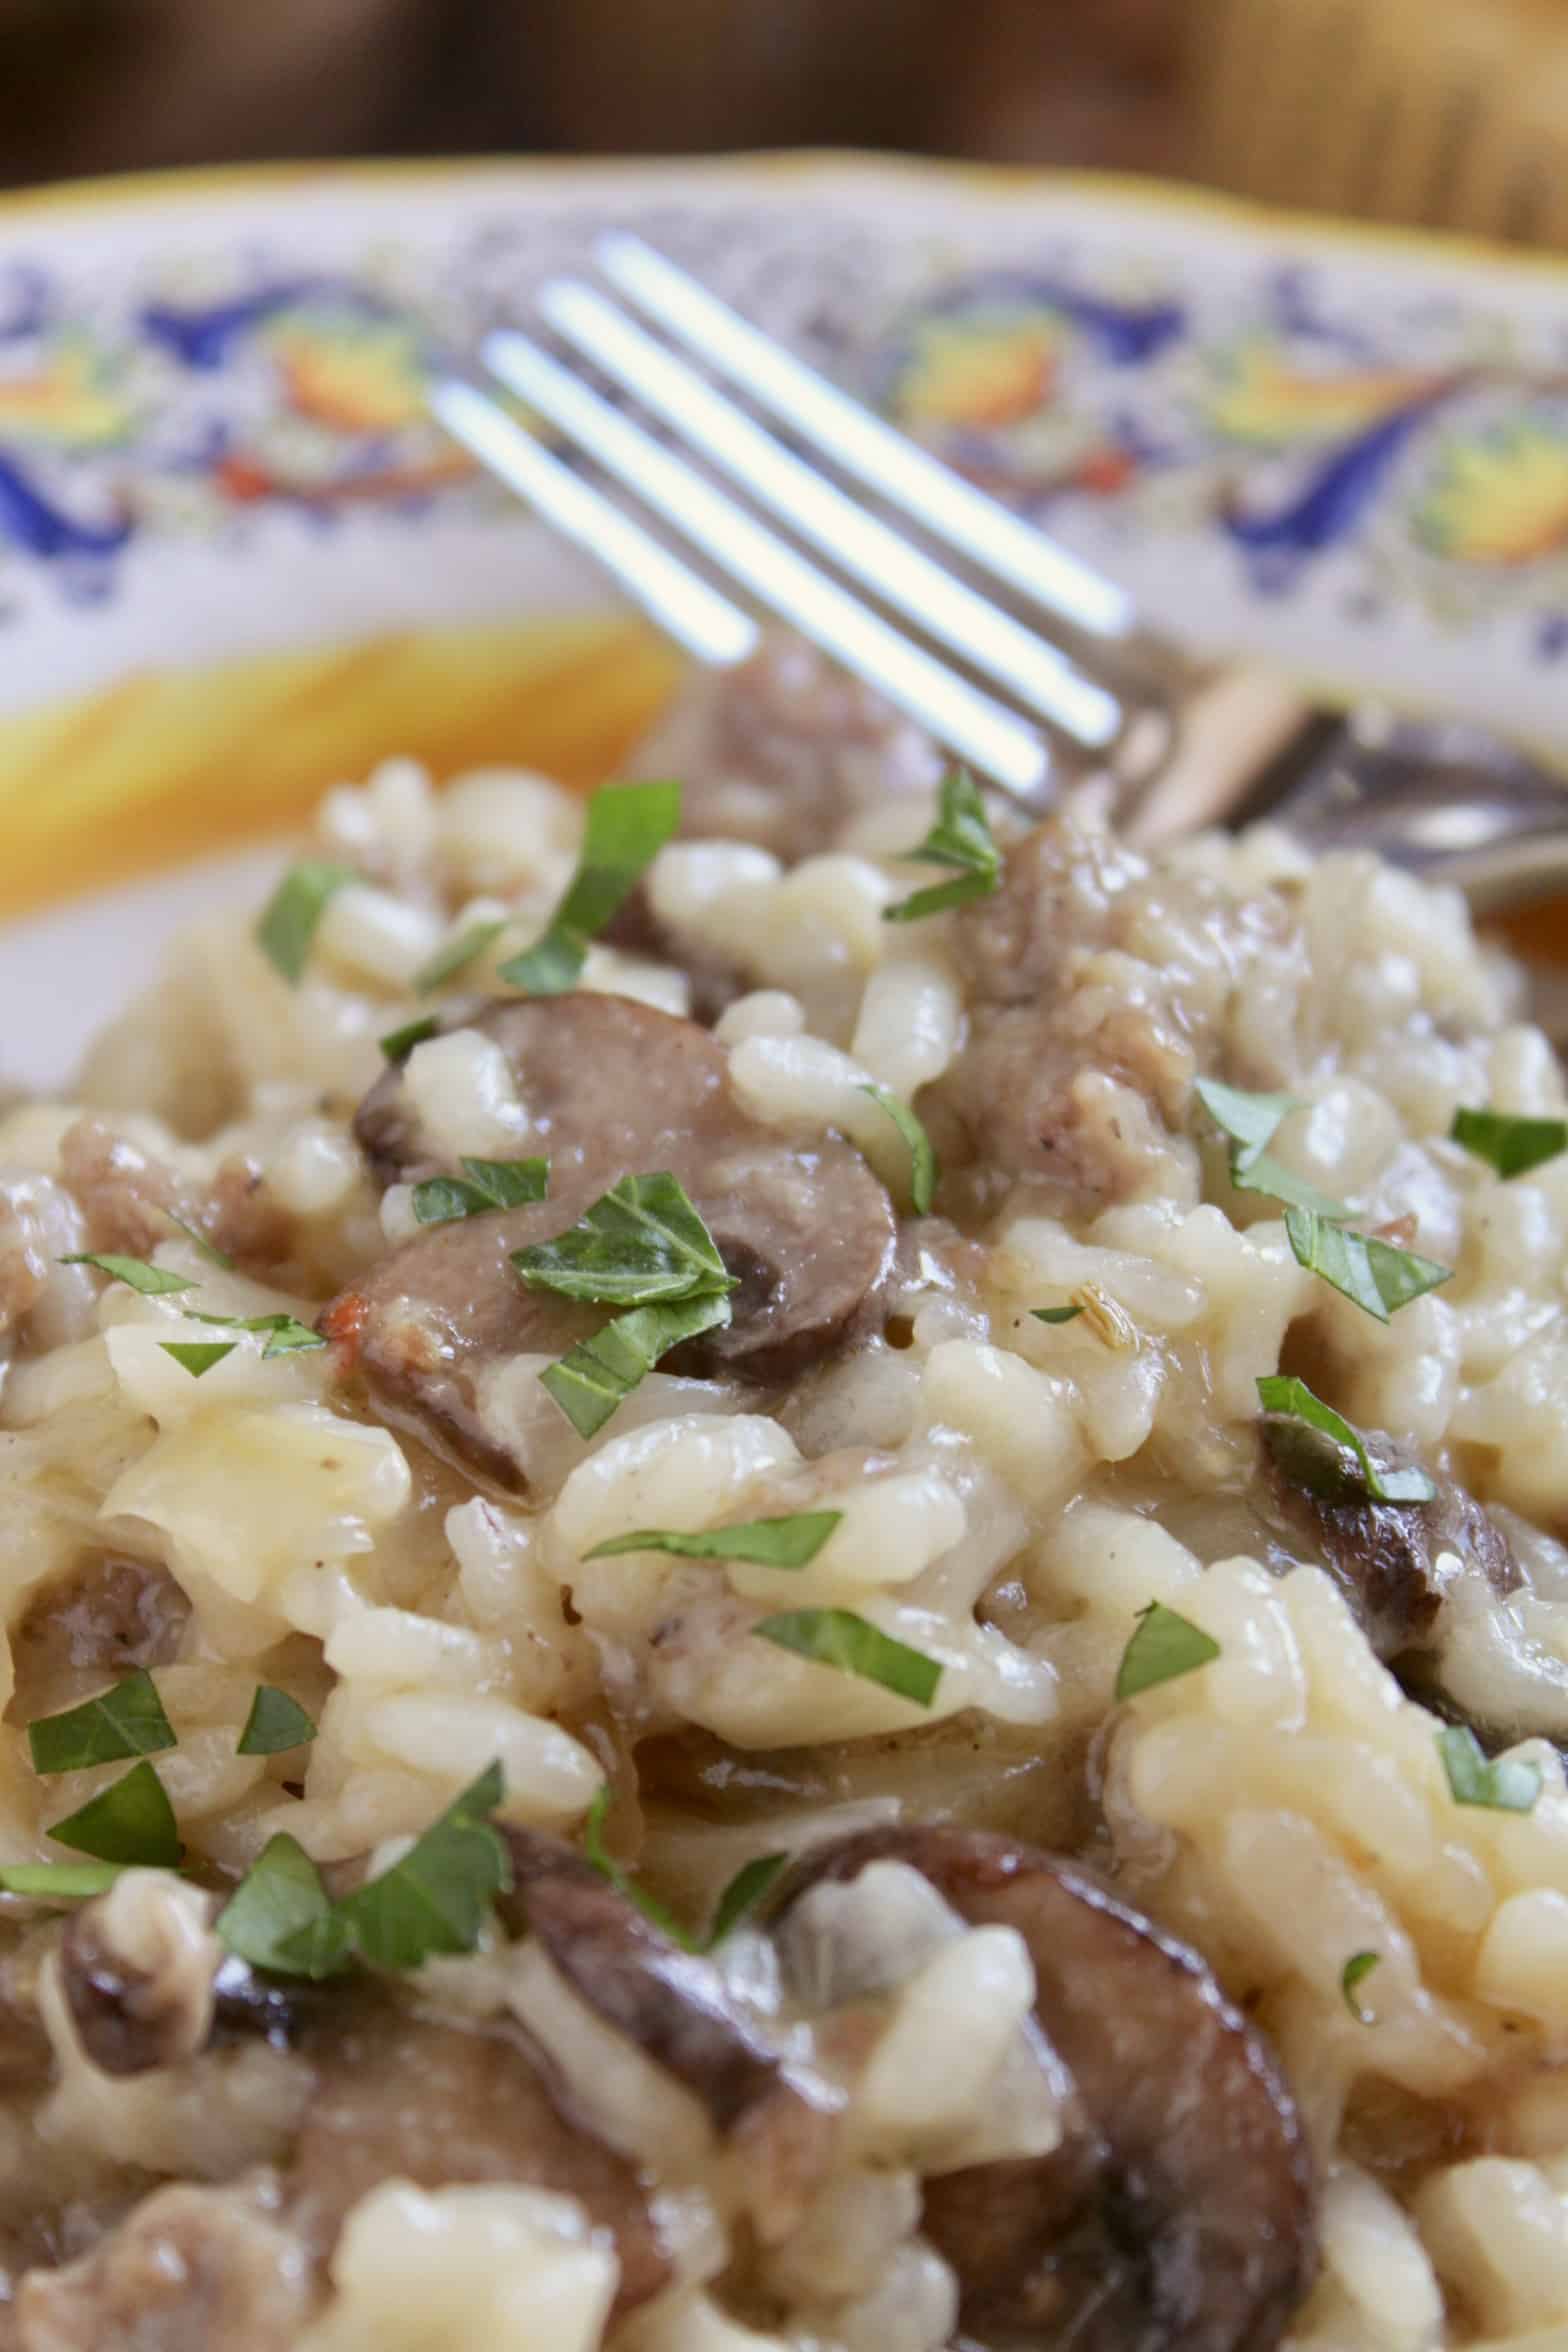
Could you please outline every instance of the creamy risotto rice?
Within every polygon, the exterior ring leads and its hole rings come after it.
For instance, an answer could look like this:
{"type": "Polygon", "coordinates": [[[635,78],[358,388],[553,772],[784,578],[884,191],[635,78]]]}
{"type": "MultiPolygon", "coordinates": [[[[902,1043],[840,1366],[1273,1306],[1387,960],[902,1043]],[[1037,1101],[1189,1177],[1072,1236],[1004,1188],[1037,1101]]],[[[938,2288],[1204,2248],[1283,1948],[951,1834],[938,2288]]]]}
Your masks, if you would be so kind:
{"type": "Polygon", "coordinates": [[[1462,903],[1356,855],[1307,860],[1270,832],[1191,841],[1149,865],[1111,837],[1092,795],[1030,832],[864,696],[784,644],[679,708],[625,785],[584,803],[537,774],[475,772],[439,793],[406,761],[335,791],[259,927],[216,914],[173,942],[159,986],[108,1024],[71,1093],[0,1113],[0,1515],[7,1643],[0,1773],[0,2344],[26,2352],[1006,2352],[1545,2352],[1568,2343],[1568,1104],[1512,969],[1473,937],[1462,903]]]}

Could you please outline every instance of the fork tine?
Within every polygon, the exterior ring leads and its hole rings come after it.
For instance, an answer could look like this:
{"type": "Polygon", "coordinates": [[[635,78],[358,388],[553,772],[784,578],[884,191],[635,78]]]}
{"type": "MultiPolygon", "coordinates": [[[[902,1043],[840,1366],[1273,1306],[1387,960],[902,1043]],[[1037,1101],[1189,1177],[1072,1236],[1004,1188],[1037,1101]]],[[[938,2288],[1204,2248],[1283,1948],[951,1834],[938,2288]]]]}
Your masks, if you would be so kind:
{"type": "Polygon", "coordinates": [[[527,339],[513,330],[497,330],[482,345],[486,362],[503,381],[775,612],[921,722],[940,742],[1004,789],[1026,801],[1038,802],[1051,777],[1051,754],[1037,731],[900,634],[527,339]]]}
{"type": "Polygon", "coordinates": [[[594,255],[608,278],[643,310],[838,464],[1053,615],[1089,636],[1112,640],[1130,637],[1137,627],[1136,607],[1125,592],[1043,533],[977,489],[740,317],[684,271],[630,233],[611,233],[598,240],[594,255]]]}
{"type": "Polygon", "coordinates": [[[714,666],[730,666],[746,658],[759,645],[758,625],[549,453],[490,397],[459,377],[438,379],[429,389],[430,406],[450,433],[569,538],[603,563],[641,605],[699,660],[714,666]]]}
{"type": "Polygon", "coordinates": [[[1090,677],[1061,651],[959,580],[791,452],[595,290],[574,280],[554,280],[539,289],[538,305],[555,330],[677,429],[756,499],[907,617],[1091,752],[1106,749],[1123,725],[1124,709],[1116,694],[1090,677]]]}

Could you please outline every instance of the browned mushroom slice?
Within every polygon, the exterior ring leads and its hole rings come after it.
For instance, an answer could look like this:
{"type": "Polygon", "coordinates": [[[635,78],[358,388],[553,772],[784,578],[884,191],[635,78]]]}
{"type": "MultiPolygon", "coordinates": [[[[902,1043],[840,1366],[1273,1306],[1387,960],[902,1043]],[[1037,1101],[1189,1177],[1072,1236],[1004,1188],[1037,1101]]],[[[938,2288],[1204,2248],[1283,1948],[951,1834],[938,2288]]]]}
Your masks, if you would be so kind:
{"type": "Polygon", "coordinates": [[[813,1857],[783,1895],[786,1907],[814,1883],[851,1880],[871,1862],[897,1860],[921,1872],[969,1925],[1009,1925],[1025,1940],[1036,1974],[1038,2020],[1075,2082],[1082,2112],[1062,2147],[1047,2157],[1000,2162],[927,2181],[925,2229],[960,2275],[965,2326],[988,2340],[1070,2344],[1075,2352],[1273,2352],[1314,2273],[1314,2186],[1298,2117],[1261,2038],[1225,2000],[1205,1963],[1065,1861],[998,1835],[936,1827],[871,1830],[813,1857]]]}
{"type": "Polygon", "coordinates": [[[318,2068],[318,2087],[306,2113],[287,2183],[292,2211],[314,2246],[329,2249],[350,2207],[382,2181],[394,2177],[430,2189],[456,2183],[509,2182],[577,2197],[593,2224],[613,2234],[620,2263],[619,2307],[625,2310],[660,2290],[670,2267],[644,2186],[630,2163],[568,2120],[552,2099],[543,2074],[517,2031],[500,2026],[470,2030],[408,2015],[373,1995],[360,1993],[351,2020],[334,2019],[307,2048],[318,2068]]]}
{"type": "Polygon", "coordinates": [[[795,2224],[828,2159],[837,2099],[770,2048],[745,2018],[711,1960],[681,1949],[571,1846],[542,1834],[512,1829],[505,1832],[513,1866],[514,1902],[554,1966],[586,2005],[693,2093],[745,2172],[744,2196],[763,2239],[781,2237],[795,2224]]]}
{"type": "MultiPolygon", "coordinates": [[[[1265,1415],[1261,1428],[1273,1487],[1293,1521],[1307,1532],[1351,1603],[1377,1655],[1386,1660],[1429,1644],[1435,1633],[1447,1583],[1466,1566],[1480,1567],[1495,1594],[1508,1595],[1524,1581],[1506,1538],[1473,1497],[1453,1479],[1435,1479],[1436,1495],[1426,1503],[1383,1503],[1369,1498],[1357,1466],[1336,1443],[1291,1416],[1265,1415]]],[[[1417,1456],[1380,1430],[1368,1430],[1362,1439],[1378,1472],[1417,1466],[1417,1456]]]]}
{"type": "MultiPolygon", "coordinates": [[[[502,1434],[486,1427],[480,1411],[478,1377],[494,1360],[529,1352],[558,1355],[599,1326],[602,1314],[523,1287],[509,1261],[514,1251],[559,1235],[622,1176],[668,1169],[685,1185],[739,1283],[728,1328],[681,1351],[681,1369],[725,1368],[756,1381],[783,1378],[846,1338],[874,1297],[891,1266],[896,1227],[887,1193],[854,1150],[834,1135],[794,1150],[745,1112],[730,1090],[725,1050],[703,1029],[633,1001],[583,992],[550,999],[505,1000],[470,1010],[465,1020],[503,1047],[530,1115],[528,1148],[550,1158],[550,1197],[544,1202],[433,1227],[406,1243],[327,1309],[321,1327],[356,1357],[388,1410],[410,1412],[449,1446],[509,1484],[521,1475],[502,1434]]],[[[400,1069],[381,1077],[360,1108],[355,1129],[381,1182],[422,1179],[447,1165],[421,1127],[400,1069]]]]}

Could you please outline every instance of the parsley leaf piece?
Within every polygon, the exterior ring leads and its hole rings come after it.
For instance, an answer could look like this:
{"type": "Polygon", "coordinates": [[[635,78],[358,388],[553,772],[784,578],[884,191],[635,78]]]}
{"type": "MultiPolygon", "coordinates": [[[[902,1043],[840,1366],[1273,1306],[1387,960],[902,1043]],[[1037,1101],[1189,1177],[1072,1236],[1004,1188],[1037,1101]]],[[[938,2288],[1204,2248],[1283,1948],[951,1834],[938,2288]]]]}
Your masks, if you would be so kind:
{"type": "Polygon", "coordinates": [[[609,1783],[602,1783],[589,1809],[584,1825],[583,1848],[585,1859],[663,1934],[689,1953],[699,1949],[695,1941],[660,1899],[641,1887],[608,1853],[603,1843],[603,1826],[612,1802],[609,1783]]]}
{"type": "Polygon", "coordinates": [[[737,1871],[722,1892],[703,1949],[710,1951],[722,1943],[765,1898],[793,1857],[787,1852],[775,1852],[752,1858],[737,1871]]]}
{"type": "Polygon", "coordinates": [[[1221,1655],[1220,1645],[1199,1627],[1164,1604],[1154,1601],[1137,1613],[1139,1619],[1119,1664],[1114,1695],[1119,1702],[1210,1663],[1221,1655]]]}
{"type": "Polygon", "coordinates": [[[935,1153],[923,1125],[912,1109],[888,1089],[867,1082],[857,1090],[870,1097],[893,1121],[910,1152],[910,1195],[916,1214],[925,1215],[930,1211],[939,1173],[935,1153]]]}
{"type": "Polygon", "coordinates": [[[1385,1324],[1400,1307],[1451,1279],[1453,1270],[1419,1255],[1347,1229],[1310,1210],[1290,1206],[1285,1219],[1287,1235],[1296,1260],[1385,1324]]]}
{"type": "Polygon", "coordinates": [[[504,1775],[497,1761],[467,1788],[399,1861],[317,1919],[277,1941],[273,1965],[311,1975],[332,1973],[356,1953],[370,1966],[394,1972],[416,1968],[433,1956],[474,1950],[495,1897],[512,1884],[506,1847],[487,1819],[504,1797],[504,1775]]]}
{"type": "Polygon", "coordinates": [[[236,1342],[177,1342],[161,1341],[158,1345],[194,1377],[198,1378],[235,1350],[236,1342]]]}
{"type": "Polygon", "coordinates": [[[170,1221],[194,1246],[207,1261],[225,1271],[234,1271],[234,1260],[212,1242],[195,1226],[170,1211],[164,1211],[170,1221]]]}
{"type": "Polygon", "coordinates": [[[273,1686],[258,1684],[247,1720],[237,1745],[238,1755],[272,1755],[306,1745],[316,1738],[316,1726],[303,1708],[287,1693],[273,1686]]]}
{"type": "Polygon", "coordinates": [[[603,1426],[661,1357],[681,1342],[728,1323],[731,1309],[727,1295],[702,1294],[690,1299],[665,1302],[624,1313],[540,1373],[539,1380],[582,1437],[590,1438],[603,1426]]]}
{"type": "Polygon", "coordinates": [[[818,1554],[844,1516],[835,1509],[786,1515],[690,1533],[675,1530],[643,1529],[598,1544],[584,1556],[589,1560],[649,1551],[705,1560],[732,1560],[787,1570],[803,1569],[818,1554]]]}
{"type": "Polygon", "coordinates": [[[1357,1989],[1369,1974],[1380,1965],[1381,1955],[1375,1951],[1365,1950],[1356,1953],[1347,1960],[1341,1973],[1341,1988],[1346,2007],[1357,2021],[1365,2026],[1374,2022],[1371,2014],[1362,2007],[1356,1997],[1357,1989]]]}
{"type": "Polygon", "coordinates": [[[27,1728],[32,1765],[39,1774],[48,1775],[161,1752],[178,1745],[148,1670],[139,1668],[117,1684],[70,1709],[31,1721],[27,1728]]]}
{"type": "Polygon", "coordinates": [[[674,836],[680,821],[681,786],[674,782],[659,781],[607,786],[594,793],[588,804],[584,841],[575,875],[543,938],[533,947],[502,965],[499,974],[501,981],[536,995],[559,994],[572,990],[581,974],[589,943],[606,926],[662,847],[674,836]]]}
{"type": "Polygon", "coordinates": [[[525,1283],[580,1301],[633,1307],[727,1291],[736,1287],[701,1216],[673,1174],[658,1172],[624,1177],[588,1209],[578,1223],[558,1237],[513,1253],[511,1261],[525,1283]]]}
{"type": "Polygon", "coordinates": [[[1074,1320],[1086,1312],[1082,1301],[1057,1307],[1028,1310],[1031,1317],[1049,1325],[1064,1325],[1074,1320]]]}
{"type": "Polygon", "coordinates": [[[427,994],[438,988],[487,950],[506,927],[506,917],[479,919],[469,925],[434,954],[414,975],[413,986],[417,994],[427,994]]]}
{"type": "Polygon", "coordinates": [[[321,861],[304,861],[291,868],[283,877],[257,923],[255,937],[277,972],[292,986],[297,985],[303,973],[318,925],[330,899],[343,887],[357,880],[357,876],[347,869],[321,861]]]}
{"type": "Polygon", "coordinates": [[[296,1970],[280,1954],[280,1947],[311,1932],[330,1915],[333,1906],[315,1864],[291,1835],[279,1832],[271,1838],[214,1923],[214,1933],[229,1951],[257,1968],[321,1975],[336,1973],[347,1964],[347,1955],[337,1956],[319,1970],[296,1970]]]}
{"type": "Polygon", "coordinates": [[[1343,1481],[1377,1502],[1404,1504],[1422,1503],[1433,1499],[1437,1490],[1431,1478],[1419,1468],[1380,1470],[1373,1461],[1359,1433],[1348,1421],[1317,1397],[1303,1381],[1293,1376],[1271,1375],[1257,1379],[1258,1396],[1265,1410],[1303,1424],[1330,1440],[1336,1448],[1349,1453],[1359,1467],[1359,1482],[1347,1465],[1340,1464],[1343,1481]]]}
{"type": "Polygon", "coordinates": [[[282,1354],[310,1351],[326,1347],[329,1343],[324,1336],[286,1312],[273,1312],[250,1317],[238,1317],[187,1309],[183,1313],[190,1319],[255,1335],[267,1334],[267,1341],[261,1352],[264,1360],[282,1354]]]}
{"type": "Polygon", "coordinates": [[[142,1295],[155,1296],[187,1291],[200,1286],[191,1278],[162,1269],[145,1260],[113,1253],[72,1253],[57,1260],[64,1265],[89,1264],[142,1295]]]}
{"type": "Polygon", "coordinates": [[[913,860],[953,869],[956,879],[918,892],[883,911],[884,921],[911,922],[993,893],[998,886],[1002,859],[992,836],[983,798],[968,771],[954,769],[942,779],[938,819],[918,846],[905,854],[913,860]]]}
{"type": "Polygon", "coordinates": [[[886,1634],[859,1614],[839,1608],[812,1608],[770,1616],[752,1626],[753,1633],[811,1661],[865,1678],[922,1707],[931,1707],[944,1671],[938,1661],[886,1634]]]}
{"type": "Polygon", "coordinates": [[[433,1013],[413,1020],[403,1027],[381,1037],[379,1043],[382,1054],[391,1065],[402,1065],[416,1046],[436,1036],[440,1029],[439,1017],[433,1013]]]}
{"type": "Polygon", "coordinates": [[[61,1844],[109,1863],[177,1868],[183,1851],[169,1798],[152,1764],[144,1760],[65,1819],[49,1827],[47,1834],[61,1844]]]}
{"type": "Polygon", "coordinates": [[[1488,1163],[1504,1181],[1527,1172],[1568,1151],[1568,1120],[1506,1115],[1484,1109],[1457,1108],[1450,1129],[1450,1138],[1488,1163]]]}
{"type": "Polygon", "coordinates": [[[440,1176],[424,1180],[413,1188],[412,1203],[415,1220],[422,1224],[442,1223],[493,1210],[543,1201],[548,1191],[549,1161],[541,1156],[508,1162],[463,1157],[463,1177],[440,1176]]]}
{"type": "Polygon", "coordinates": [[[1230,1140],[1229,1173],[1233,1188],[1268,1196],[1329,1218],[1344,1216],[1344,1208],[1305,1179],[1286,1168],[1266,1150],[1283,1119],[1299,1105],[1297,1098],[1282,1093],[1248,1092],[1215,1080],[1199,1079],[1194,1090],[1215,1123],[1230,1140]]]}
{"type": "Polygon", "coordinates": [[[124,1866],[102,1862],[86,1862],[78,1864],[57,1863],[0,1865],[0,1893],[42,1901],[72,1902],[90,1899],[112,1887],[124,1866]]]}
{"type": "Polygon", "coordinates": [[[1437,1733],[1437,1744],[1452,1798],[1456,1804],[1527,1814],[1534,1808],[1542,1787],[1542,1774],[1538,1765],[1522,1757],[1489,1760],[1472,1730],[1463,1725],[1451,1725],[1437,1733]]]}

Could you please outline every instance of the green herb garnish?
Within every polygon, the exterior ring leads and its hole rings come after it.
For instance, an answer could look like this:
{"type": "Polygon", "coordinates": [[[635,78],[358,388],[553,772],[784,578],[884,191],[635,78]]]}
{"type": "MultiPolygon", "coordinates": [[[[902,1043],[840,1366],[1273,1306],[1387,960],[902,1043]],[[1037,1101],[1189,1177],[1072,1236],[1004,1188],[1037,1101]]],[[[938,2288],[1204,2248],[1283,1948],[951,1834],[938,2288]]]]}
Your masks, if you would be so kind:
{"type": "Polygon", "coordinates": [[[358,879],[352,871],[324,862],[307,860],[291,868],[281,880],[257,923],[255,938],[273,966],[291,986],[300,982],[323,911],[337,891],[358,879]]]}
{"type": "Polygon", "coordinates": [[[1456,1804],[1529,1814],[1541,1792],[1542,1774],[1539,1766],[1525,1758],[1489,1760],[1474,1733],[1467,1726],[1451,1725],[1437,1733],[1437,1744],[1451,1795],[1456,1804]]]}
{"type": "Polygon", "coordinates": [[[325,1337],[286,1312],[273,1312],[250,1317],[230,1316],[186,1308],[183,1313],[190,1319],[255,1335],[267,1334],[266,1344],[261,1352],[263,1360],[290,1353],[314,1351],[328,1346],[325,1337]]]}
{"type": "Polygon", "coordinates": [[[613,1799],[607,1782],[598,1789],[584,1822],[583,1845],[585,1860],[660,1931],[687,1952],[698,1950],[698,1945],[659,1898],[644,1889],[608,1854],[603,1841],[603,1826],[613,1799]]]}
{"type": "Polygon", "coordinates": [[[673,1174],[658,1172],[624,1177],[588,1209],[576,1225],[558,1237],[513,1253],[512,1263],[526,1284],[584,1302],[636,1306],[733,1289],[735,1285],[701,1216],[673,1174]]]}
{"type": "Polygon", "coordinates": [[[925,1215],[930,1210],[939,1173],[934,1151],[924,1127],[912,1109],[888,1089],[867,1082],[857,1089],[875,1101],[894,1123],[910,1152],[910,1195],[916,1214],[925,1215]]]}
{"type": "Polygon", "coordinates": [[[1385,1324],[1403,1306],[1451,1279],[1452,1269],[1373,1237],[1356,1233],[1310,1210],[1291,1206],[1285,1216],[1287,1237],[1296,1260],[1385,1324]]]}
{"type": "Polygon", "coordinates": [[[802,1569],[814,1559],[843,1518],[841,1511],[827,1510],[779,1516],[697,1532],[645,1528],[598,1544],[584,1556],[589,1560],[649,1551],[705,1560],[731,1560],[789,1570],[802,1569]]]}
{"type": "Polygon", "coordinates": [[[291,1835],[278,1832],[270,1840],[214,1923],[214,1932],[227,1949],[253,1966],[270,1970],[321,1975],[336,1973],[347,1961],[334,1956],[320,1968],[298,1969],[282,1956],[281,1948],[321,1928],[334,1908],[315,1864],[291,1835]]]}
{"type": "Polygon", "coordinates": [[[178,1342],[160,1341],[159,1346],[194,1377],[198,1378],[235,1350],[237,1342],[178,1342]]]}
{"type": "Polygon", "coordinates": [[[890,1636],[858,1614],[839,1608],[812,1608],[772,1616],[753,1625],[753,1633],[813,1662],[860,1676],[926,1709],[933,1703],[943,1670],[937,1661],[890,1636]]]}
{"type": "Polygon", "coordinates": [[[104,1861],[128,1866],[177,1867],[183,1853],[172,1806],[154,1767],[144,1760],[69,1816],[50,1827],[47,1834],[61,1844],[104,1861]]]}
{"type": "Polygon", "coordinates": [[[785,1852],[776,1852],[753,1858],[738,1870],[721,1894],[704,1948],[710,1951],[723,1942],[764,1899],[793,1857],[785,1852]]]}
{"type": "Polygon", "coordinates": [[[1341,1988],[1346,2007],[1358,2022],[1365,2025],[1373,2022],[1370,2013],[1364,2010],[1356,1998],[1357,1989],[1367,1976],[1380,1965],[1381,1955],[1375,1951],[1365,1950],[1352,1955],[1345,1963],[1341,1976],[1341,1988]]]}
{"type": "Polygon", "coordinates": [[[381,1037],[379,1043],[381,1052],[390,1065],[402,1065],[416,1046],[433,1038],[440,1033],[440,1019],[433,1013],[414,1020],[397,1030],[381,1037]]]}
{"type": "Polygon", "coordinates": [[[1074,1320],[1086,1311],[1081,1302],[1056,1307],[1028,1310],[1031,1317],[1049,1325],[1064,1325],[1074,1320]]]}
{"type": "Polygon", "coordinates": [[[247,1720],[238,1742],[237,1753],[241,1755],[274,1755],[308,1744],[316,1738],[316,1726],[302,1707],[287,1693],[273,1686],[258,1685],[247,1720]]]}
{"type": "Polygon", "coordinates": [[[1164,1604],[1154,1601],[1137,1613],[1138,1621],[1124,1652],[1117,1674],[1114,1696],[1119,1702],[1210,1663],[1221,1655],[1220,1645],[1200,1628],[1164,1604]]]}
{"type": "Polygon", "coordinates": [[[113,1253],[72,1253],[57,1260],[62,1265],[88,1264],[142,1295],[155,1296],[187,1291],[198,1286],[192,1278],[162,1269],[145,1260],[113,1253]]]}
{"type": "Polygon", "coordinates": [[[1230,1140],[1229,1166],[1230,1180],[1234,1189],[1265,1195],[1328,1217],[1343,1216],[1343,1207],[1273,1158],[1266,1148],[1286,1116],[1300,1105],[1295,1097],[1282,1093],[1248,1092],[1214,1080],[1196,1080],[1195,1090],[1210,1116],[1230,1140]]]}
{"type": "Polygon", "coordinates": [[[1547,1162],[1568,1150],[1568,1120],[1507,1115],[1482,1109],[1456,1109],[1450,1129],[1450,1138],[1489,1164],[1502,1179],[1511,1179],[1547,1162]]]}
{"type": "Polygon", "coordinates": [[[535,946],[499,967],[501,981],[537,996],[563,993],[574,988],[581,974],[590,942],[609,922],[663,846],[674,836],[680,821],[681,786],[673,782],[646,782],[603,787],[588,802],[584,841],[576,873],[544,937],[535,946]]]}
{"type": "Polygon", "coordinates": [[[535,1203],[547,1197],[550,1162],[541,1156],[508,1162],[488,1160],[464,1156],[461,1161],[463,1177],[439,1176],[422,1181],[413,1188],[412,1203],[415,1220],[422,1224],[441,1223],[491,1211],[535,1203]]]}
{"type": "Polygon", "coordinates": [[[582,1438],[593,1437],[662,1357],[680,1343],[728,1323],[731,1311],[727,1295],[701,1294],[689,1300],[665,1302],[623,1313],[539,1374],[540,1381],[582,1438]]]}
{"type": "Polygon", "coordinates": [[[506,927],[507,917],[480,919],[471,924],[432,956],[414,975],[413,985],[416,993],[427,994],[438,988],[489,948],[506,927]]]}
{"type": "Polygon", "coordinates": [[[917,892],[882,912],[885,921],[906,922],[918,920],[994,893],[1001,874],[1001,856],[993,839],[982,795],[967,771],[954,769],[941,782],[938,819],[918,846],[906,854],[910,859],[954,870],[955,879],[917,892]]]}
{"type": "Polygon", "coordinates": [[[77,1864],[54,1863],[0,1865],[0,1893],[37,1900],[64,1902],[85,1901],[107,1891],[121,1874],[123,1865],[88,1862],[77,1864]]]}
{"type": "Polygon", "coordinates": [[[40,1774],[54,1774],[162,1752],[178,1745],[149,1672],[140,1668],[109,1689],[65,1711],[33,1720],[27,1727],[32,1766],[40,1774]]]}
{"type": "MultiPolygon", "coordinates": [[[[1272,1375],[1257,1379],[1258,1396],[1265,1410],[1307,1425],[1354,1458],[1362,1491],[1373,1501],[1400,1504],[1422,1503],[1431,1500],[1437,1491],[1433,1480],[1419,1468],[1379,1470],[1359,1434],[1350,1423],[1316,1396],[1304,1382],[1294,1376],[1272,1375]]],[[[1347,1484],[1355,1483],[1347,1466],[1343,1473],[1347,1484]]]]}
{"type": "Polygon", "coordinates": [[[511,1869],[504,1844],[488,1820],[505,1796],[501,1764],[495,1762],[463,1793],[401,1859],[382,1874],[294,1932],[277,1938],[272,1966],[313,1976],[335,1973],[357,1954],[371,1967],[396,1971],[418,1968],[432,1956],[474,1950],[496,1896],[511,1886],[511,1869]]]}
{"type": "Polygon", "coordinates": [[[196,1248],[205,1259],[224,1271],[234,1271],[234,1260],[212,1242],[196,1227],[166,1209],[170,1221],[196,1248]]]}

